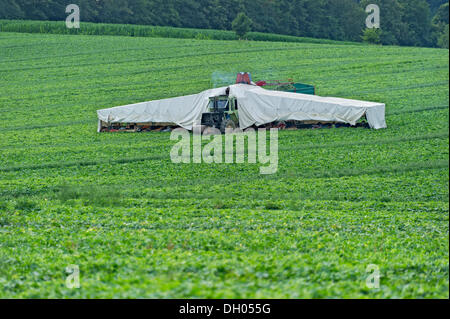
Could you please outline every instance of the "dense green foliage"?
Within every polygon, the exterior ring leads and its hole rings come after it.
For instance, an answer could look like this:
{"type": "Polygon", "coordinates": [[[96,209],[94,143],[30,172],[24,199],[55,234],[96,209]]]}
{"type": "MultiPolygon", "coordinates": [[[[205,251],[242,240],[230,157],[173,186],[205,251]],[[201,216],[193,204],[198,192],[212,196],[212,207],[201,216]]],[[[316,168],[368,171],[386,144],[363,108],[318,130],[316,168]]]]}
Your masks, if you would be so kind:
{"type": "Polygon", "coordinates": [[[433,19],[433,23],[434,33],[437,38],[437,43],[439,47],[445,48],[449,49],[449,3],[447,2],[439,7],[433,19]]]}
{"type": "Polygon", "coordinates": [[[449,25],[446,25],[442,35],[439,37],[438,42],[439,46],[443,48],[449,48],[449,25]]]}
{"type": "Polygon", "coordinates": [[[438,12],[439,7],[446,3],[448,3],[448,0],[427,0],[428,5],[429,4],[432,15],[436,14],[437,10],[438,12]]]}
{"type": "Polygon", "coordinates": [[[2,118],[0,139],[0,297],[317,297],[449,298],[449,226],[448,185],[449,134],[448,119],[449,77],[448,50],[437,49],[325,44],[118,37],[102,36],[0,33],[0,111],[2,118]],[[233,74],[238,71],[250,71],[256,80],[290,78],[317,86],[318,94],[386,102],[388,130],[377,130],[344,128],[315,130],[279,131],[279,170],[274,176],[259,175],[259,164],[172,164],[169,155],[172,144],[167,133],[96,133],[96,109],[197,92],[212,86],[215,74],[233,74]],[[367,264],[379,264],[381,275],[380,289],[368,289],[365,284],[367,264]],[[65,267],[71,264],[80,265],[81,289],[67,289],[65,267]]]}
{"type": "Polygon", "coordinates": [[[232,30],[235,31],[236,35],[241,39],[251,30],[252,23],[253,23],[251,19],[243,12],[240,12],[233,21],[232,24],[232,30]]]}
{"type": "Polygon", "coordinates": [[[380,34],[381,33],[380,29],[374,28],[370,29],[367,29],[365,30],[362,38],[364,42],[374,44],[379,44],[381,43],[380,34]]]}
{"type": "MultiPolygon", "coordinates": [[[[210,0],[78,0],[82,21],[89,22],[153,25],[194,28],[228,30],[232,29],[232,22],[242,10],[253,22],[252,31],[281,34],[305,37],[352,41],[360,41],[364,31],[366,14],[364,10],[368,2],[380,5],[382,36],[380,41],[384,44],[392,44],[422,46],[436,46],[444,29],[434,29],[431,19],[444,2],[440,0],[355,0],[230,0],[224,1],[210,0]]],[[[3,0],[4,4],[0,5],[0,19],[65,20],[67,15],[64,11],[68,1],[58,0],[3,0]]]]}

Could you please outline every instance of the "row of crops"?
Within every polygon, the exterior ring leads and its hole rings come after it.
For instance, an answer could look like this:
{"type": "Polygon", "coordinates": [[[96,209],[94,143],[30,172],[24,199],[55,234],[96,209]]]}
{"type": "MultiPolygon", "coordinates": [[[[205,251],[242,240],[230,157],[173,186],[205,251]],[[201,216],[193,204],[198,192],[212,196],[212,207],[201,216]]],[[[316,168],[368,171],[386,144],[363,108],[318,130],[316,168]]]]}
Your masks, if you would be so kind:
{"type": "MultiPolygon", "coordinates": [[[[123,24],[116,24],[98,23],[80,22],[80,28],[67,28],[65,21],[42,21],[10,20],[0,19],[0,31],[7,32],[41,33],[62,34],[104,35],[119,36],[171,38],[177,38],[186,39],[191,38],[199,40],[238,40],[238,36],[233,31],[204,29],[181,28],[158,26],[123,24]]],[[[303,37],[257,32],[249,32],[246,36],[247,40],[262,41],[293,42],[348,44],[352,42],[340,42],[332,40],[303,37]]]]}
{"type": "Polygon", "coordinates": [[[326,44],[67,35],[0,32],[0,116],[0,286],[0,297],[277,297],[281,298],[328,297],[448,297],[448,150],[448,50],[417,48],[326,44]],[[96,109],[197,92],[213,86],[219,79],[223,82],[238,71],[251,71],[254,79],[291,79],[316,85],[318,94],[385,102],[388,130],[375,130],[346,128],[287,131],[279,131],[279,169],[276,175],[259,175],[259,164],[173,164],[168,155],[173,144],[168,133],[96,133],[96,109]],[[380,289],[369,289],[365,284],[367,264],[378,264],[382,276],[380,289]],[[65,266],[80,265],[81,289],[70,289],[65,286],[65,266]]]}

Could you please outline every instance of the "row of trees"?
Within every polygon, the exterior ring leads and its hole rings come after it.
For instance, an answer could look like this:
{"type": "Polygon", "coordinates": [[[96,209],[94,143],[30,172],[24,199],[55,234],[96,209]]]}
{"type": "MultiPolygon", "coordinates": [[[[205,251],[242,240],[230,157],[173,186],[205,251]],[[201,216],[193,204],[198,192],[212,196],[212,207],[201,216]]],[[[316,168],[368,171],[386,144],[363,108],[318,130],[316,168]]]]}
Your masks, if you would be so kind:
{"type": "Polygon", "coordinates": [[[448,36],[448,2],[446,19],[443,13],[443,0],[380,0],[208,0],[7,0],[0,7],[0,18],[13,19],[64,20],[66,16],[65,7],[72,2],[80,7],[81,21],[155,25],[198,28],[231,29],[233,21],[241,11],[252,20],[252,30],[255,31],[339,40],[360,41],[368,35],[364,33],[367,14],[364,10],[367,4],[374,3],[380,7],[381,29],[375,32],[369,38],[384,44],[412,45],[417,46],[435,46],[444,44],[443,37],[446,31],[448,36]]]}

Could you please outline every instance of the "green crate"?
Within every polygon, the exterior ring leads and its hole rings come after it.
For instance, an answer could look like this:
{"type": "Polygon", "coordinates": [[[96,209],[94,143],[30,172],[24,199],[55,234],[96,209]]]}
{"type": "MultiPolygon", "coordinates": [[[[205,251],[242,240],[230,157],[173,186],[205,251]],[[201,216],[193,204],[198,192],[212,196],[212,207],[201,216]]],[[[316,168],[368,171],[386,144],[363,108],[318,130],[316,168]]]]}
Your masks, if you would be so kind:
{"type": "Polygon", "coordinates": [[[306,94],[315,95],[315,87],[311,85],[299,83],[296,83],[292,84],[293,88],[287,90],[287,92],[293,92],[297,93],[306,94]]]}
{"type": "Polygon", "coordinates": [[[272,89],[280,91],[297,93],[315,95],[315,87],[311,85],[300,83],[281,83],[276,86],[272,89]]]}

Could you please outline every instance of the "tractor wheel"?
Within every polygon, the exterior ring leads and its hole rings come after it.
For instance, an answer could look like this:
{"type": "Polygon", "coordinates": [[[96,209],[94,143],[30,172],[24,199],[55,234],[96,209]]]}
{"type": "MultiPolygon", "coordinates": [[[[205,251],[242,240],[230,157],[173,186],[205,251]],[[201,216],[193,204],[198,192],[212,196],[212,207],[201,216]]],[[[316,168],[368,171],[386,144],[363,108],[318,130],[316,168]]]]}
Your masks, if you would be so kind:
{"type": "Polygon", "coordinates": [[[236,124],[230,119],[225,121],[222,121],[221,125],[220,130],[223,134],[224,132],[225,134],[226,128],[232,128],[234,130],[236,128],[236,124]]]}

